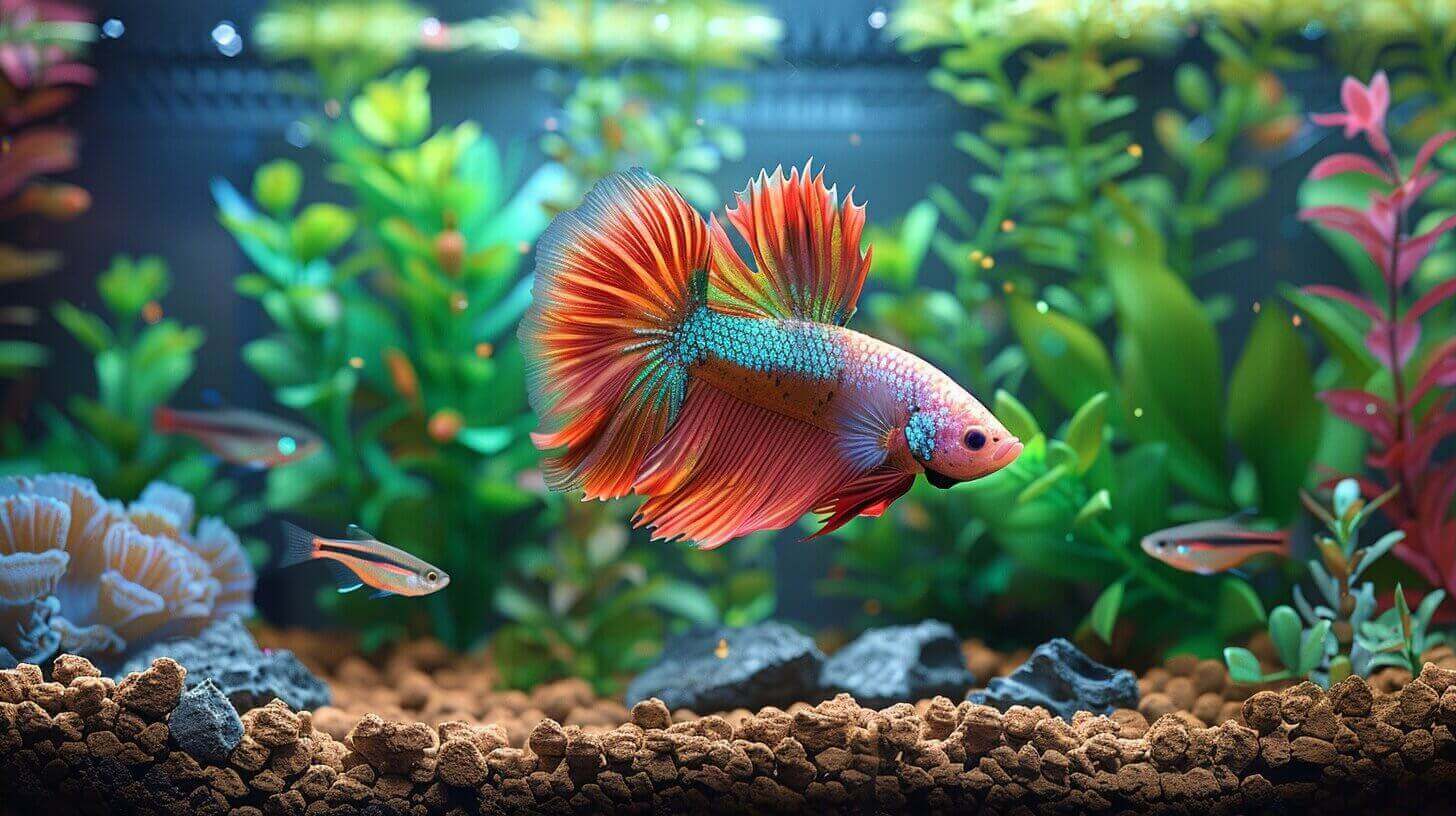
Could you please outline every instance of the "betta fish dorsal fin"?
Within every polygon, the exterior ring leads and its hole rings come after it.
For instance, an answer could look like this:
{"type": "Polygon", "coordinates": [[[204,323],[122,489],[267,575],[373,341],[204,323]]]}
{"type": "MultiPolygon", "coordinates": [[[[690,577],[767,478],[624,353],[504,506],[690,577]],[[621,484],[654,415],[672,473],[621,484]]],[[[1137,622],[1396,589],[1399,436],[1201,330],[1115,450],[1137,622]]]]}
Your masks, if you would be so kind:
{"type": "Polygon", "coordinates": [[[648,453],[672,425],[686,394],[687,370],[676,351],[679,329],[704,306],[708,247],[706,223],[678,192],[641,169],[609,176],[595,185],[576,209],[558,214],[537,243],[533,304],[521,322],[519,334],[526,361],[529,398],[542,424],[532,438],[538,449],[554,451],[541,467],[547,484],[557,490],[582,490],[588,499],[616,498],[628,494],[648,453]]]}
{"type": "Polygon", "coordinates": [[[861,252],[860,241],[865,219],[865,207],[854,203],[852,190],[841,207],[836,188],[825,186],[822,169],[815,175],[811,162],[785,176],[780,166],[771,176],[764,171],[738,194],[735,205],[725,215],[749,246],[758,270],[755,274],[736,253],[722,224],[714,217],[709,225],[713,308],[746,316],[804,320],[845,326],[853,314],[870,265],[870,252],[861,252]]]}

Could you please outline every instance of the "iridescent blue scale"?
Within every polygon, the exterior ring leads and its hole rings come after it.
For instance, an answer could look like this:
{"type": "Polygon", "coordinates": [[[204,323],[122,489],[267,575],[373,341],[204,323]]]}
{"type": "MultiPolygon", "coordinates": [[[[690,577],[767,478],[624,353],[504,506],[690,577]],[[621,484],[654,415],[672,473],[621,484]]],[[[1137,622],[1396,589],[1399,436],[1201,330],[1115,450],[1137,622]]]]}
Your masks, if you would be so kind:
{"type": "Polygon", "coordinates": [[[702,307],[695,311],[674,334],[669,354],[674,361],[684,366],[709,359],[719,359],[751,371],[792,374],[815,380],[833,380],[844,370],[845,358],[843,347],[832,334],[832,327],[814,323],[744,317],[724,314],[702,307]]]}

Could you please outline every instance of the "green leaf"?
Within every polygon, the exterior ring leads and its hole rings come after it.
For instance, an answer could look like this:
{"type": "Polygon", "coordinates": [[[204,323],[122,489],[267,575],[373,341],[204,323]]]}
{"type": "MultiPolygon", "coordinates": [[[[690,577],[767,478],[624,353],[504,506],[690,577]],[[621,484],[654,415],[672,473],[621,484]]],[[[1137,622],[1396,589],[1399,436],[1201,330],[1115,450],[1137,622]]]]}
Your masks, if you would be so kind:
{"type": "Polygon", "coordinates": [[[508,447],[514,437],[512,430],[507,427],[477,427],[461,429],[454,440],[475,452],[487,456],[496,454],[508,447]]]}
{"type": "Polygon", "coordinates": [[[78,308],[68,302],[62,301],[53,305],[52,312],[56,320],[79,342],[95,354],[115,344],[115,337],[110,328],[98,315],[78,308]]]}
{"type": "Polygon", "coordinates": [[[1011,394],[1003,389],[998,389],[995,396],[993,413],[1006,429],[1023,441],[1029,441],[1042,433],[1041,429],[1035,418],[1027,408],[1011,394]]]}
{"type": "Polygon", "coordinates": [[[302,187],[302,172],[297,164],[287,159],[279,159],[261,165],[255,172],[253,180],[253,197],[260,207],[280,218],[291,212],[297,201],[302,187]]]}
{"type": "Polygon", "coordinates": [[[97,281],[97,289],[109,309],[118,317],[125,319],[135,318],[148,302],[160,299],[166,294],[170,283],[165,262],[155,256],[146,256],[136,259],[119,255],[114,258],[107,270],[100,275],[97,281]]]}
{"type": "Polygon", "coordinates": [[[1363,333],[1354,321],[1355,310],[1351,307],[1307,294],[1293,287],[1283,287],[1281,291],[1284,297],[1302,313],[1341,368],[1340,384],[1350,387],[1363,387],[1377,371],[1377,364],[1364,344],[1363,333]]]}
{"type": "Polygon", "coordinates": [[[1301,664],[1300,659],[1302,624],[1298,613],[1292,608],[1286,605],[1277,606],[1270,614],[1268,630],[1282,663],[1291,670],[1297,670],[1301,664]]]}
{"type": "Polygon", "coordinates": [[[1257,684],[1263,681],[1263,674],[1257,657],[1248,649],[1240,647],[1229,647],[1224,650],[1224,658],[1232,680],[1237,683],[1244,684],[1257,684]]]}
{"type": "Polygon", "coordinates": [[[1300,676],[1307,676],[1321,665],[1325,655],[1325,645],[1331,629],[1331,622],[1327,620],[1321,620],[1312,627],[1305,633],[1299,649],[1296,673],[1300,676]]]}
{"type": "Polygon", "coordinates": [[[294,252],[301,261],[305,262],[331,254],[349,240],[356,227],[355,216],[348,210],[332,203],[314,203],[303,209],[290,227],[290,238],[294,252]]]}
{"type": "Polygon", "coordinates": [[[1018,495],[1015,501],[1019,504],[1026,504],[1032,502],[1052,488],[1056,483],[1070,474],[1072,469],[1070,465],[1065,463],[1056,466],[1046,472],[1026,486],[1018,495]]]}
{"type": "Polygon", "coordinates": [[[1109,398],[1107,392],[1100,392],[1089,399],[1078,409],[1069,422],[1065,440],[1077,454],[1078,473],[1086,473],[1093,465],[1103,447],[1103,434],[1109,398]]]}
{"type": "Polygon", "coordinates": [[[416,68],[405,73],[369,83],[350,105],[350,113],[354,125],[367,139],[382,147],[399,147],[418,143],[430,128],[431,104],[427,88],[429,76],[424,69],[416,68]]]}
{"type": "Polygon", "coordinates": [[[38,368],[44,365],[49,355],[48,351],[45,347],[35,343],[24,341],[0,341],[0,376],[15,376],[25,369],[38,368]]]}
{"type": "Polygon", "coordinates": [[[1167,446],[1160,443],[1146,443],[1135,447],[1117,459],[1117,490],[1118,500],[1114,511],[1122,523],[1126,524],[1135,538],[1166,526],[1169,495],[1167,460],[1167,446]]]}
{"type": "Polygon", "coordinates": [[[689,582],[673,580],[668,580],[652,587],[645,597],[648,602],[672,614],[696,624],[710,624],[718,621],[718,610],[703,589],[689,582]]]}
{"type": "Polygon", "coordinates": [[[1184,63],[1176,69],[1174,77],[1174,87],[1180,101],[1195,113],[1204,113],[1214,105],[1214,92],[1213,85],[1206,71],[1193,63],[1184,63]]]}
{"type": "Polygon", "coordinates": [[[311,375],[310,369],[304,360],[304,356],[290,338],[280,336],[263,338],[249,342],[242,348],[242,357],[249,366],[273,387],[297,385],[308,381],[311,375]]]}
{"type": "Polygon", "coordinates": [[[1110,493],[1105,489],[1100,489],[1080,508],[1073,522],[1073,527],[1079,527],[1089,521],[1110,510],[1112,505],[1110,493]]]}
{"type": "Polygon", "coordinates": [[[1124,581],[1118,581],[1104,590],[1095,602],[1089,615],[1089,621],[1094,632],[1106,643],[1110,644],[1114,627],[1119,614],[1125,591],[1124,581]]]}
{"type": "Polygon", "coordinates": [[[1025,350],[1032,370],[1041,384],[1067,411],[1074,411],[1098,393],[1113,390],[1115,381],[1111,360],[1100,339],[1091,331],[1071,318],[1049,310],[1043,312],[1025,296],[1012,296],[1008,305],[1008,317],[1018,340],[1025,350]]]}
{"type": "Polygon", "coordinates": [[[1237,578],[1230,577],[1224,579],[1219,585],[1217,625],[1220,635],[1226,640],[1243,634],[1267,621],[1267,615],[1262,601],[1247,582],[1237,578]]]}
{"type": "Polygon", "coordinates": [[[1322,409],[1315,396],[1313,374],[1305,346],[1284,310],[1268,303],[1256,319],[1241,356],[1232,373],[1228,391],[1230,433],[1252,465],[1258,478],[1261,513],[1282,522],[1292,517],[1298,508],[1298,490],[1304,485],[1319,442],[1322,409]]]}

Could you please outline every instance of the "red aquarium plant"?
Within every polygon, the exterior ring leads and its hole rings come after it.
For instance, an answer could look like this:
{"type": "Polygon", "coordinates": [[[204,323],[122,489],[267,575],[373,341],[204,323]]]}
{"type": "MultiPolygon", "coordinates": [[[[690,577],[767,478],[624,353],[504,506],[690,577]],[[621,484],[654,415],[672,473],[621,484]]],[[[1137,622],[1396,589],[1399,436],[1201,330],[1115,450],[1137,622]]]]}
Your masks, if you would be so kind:
{"type": "Polygon", "coordinates": [[[1443,339],[1417,360],[1422,337],[1422,319],[1456,294],[1456,279],[1445,280],[1417,296],[1410,291],[1413,275],[1440,237],[1456,226],[1454,215],[1417,234],[1412,212],[1424,193],[1442,176],[1432,158],[1456,137],[1456,131],[1443,132],[1427,140],[1411,163],[1403,165],[1391,146],[1384,123],[1391,93],[1383,71],[1367,86],[1347,77],[1342,88],[1343,111],[1314,117],[1318,124],[1343,127],[1346,137],[1362,136],[1375,156],[1340,152],[1321,161],[1309,173],[1312,180],[1350,172],[1374,178],[1378,186],[1363,209],[1345,206],[1318,206],[1301,211],[1300,217],[1354,237],[1378,268],[1385,288],[1377,300],[1357,292],[1329,285],[1307,286],[1306,294],[1343,302],[1356,308],[1370,321],[1364,344],[1390,380],[1388,397],[1361,388],[1324,391],[1319,397],[1335,415],[1365,430],[1374,442],[1366,461],[1380,476],[1360,479],[1362,491],[1370,499],[1393,487],[1399,490],[1384,506],[1385,514],[1406,536],[1394,552],[1434,584],[1456,591],[1456,522],[1450,509],[1456,493],[1456,459],[1435,460],[1442,442],[1456,433],[1452,386],[1456,386],[1456,339],[1443,339]]]}

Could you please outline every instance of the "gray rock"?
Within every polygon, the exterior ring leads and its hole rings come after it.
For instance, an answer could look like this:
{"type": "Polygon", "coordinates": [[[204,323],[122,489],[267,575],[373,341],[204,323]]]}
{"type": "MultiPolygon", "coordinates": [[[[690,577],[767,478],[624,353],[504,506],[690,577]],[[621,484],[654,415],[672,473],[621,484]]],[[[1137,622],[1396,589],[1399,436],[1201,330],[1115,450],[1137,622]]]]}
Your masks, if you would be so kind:
{"type": "Polygon", "coordinates": [[[1110,714],[1115,708],[1137,708],[1139,692],[1135,675],[1126,669],[1114,669],[1094,661],[1066,639],[1056,638],[1038,647],[1026,662],[1008,676],[991,680],[986,690],[970,692],[965,699],[978,703],[990,705],[1004,712],[1013,705],[1041,706],[1069,721],[1077,711],[1087,710],[1097,714],[1110,714]]]}
{"type": "Polygon", "coordinates": [[[182,694],[178,704],[168,717],[168,728],[171,736],[183,750],[199,761],[223,766],[244,735],[244,728],[236,709],[214,682],[208,678],[182,694]]]}
{"type": "Polygon", "coordinates": [[[276,697],[295,710],[312,710],[330,703],[331,697],[327,684],[312,674],[289,650],[261,650],[238,616],[231,616],[212,623],[195,637],[180,638],[159,642],[130,655],[116,676],[146,669],[156,657],[172,657],[187,670],[186,684],[190,689],[210,678],[240,713],[266,704],[276,697]]]}
{"type": "Polygon", "coordinates": [[[835,653],[825,664],[820,683],[827,696],[841,691],[850,693],[861,706],[881,708],[900,702],[913,702],[939,695],[958,698],[975,683],[974,675],[967,669],[960,642],[949,625],[940,621],[928,620],[916,625],[883,627],[868,630],[835,653]]]}
{"type": "Polygon", "coordinates": [[[699,628],[669,639],[657,663],[635,678],[626,692],[627,706],[652,697],[660,698],[670,709],[687,708],[700,713],[787,704],[816,697],[824,656],[811,639],[786,624],[769,621],[741,628],[699,628]],[[720,640],[726,647],[726,653],[719,650],[720,640]]]}

